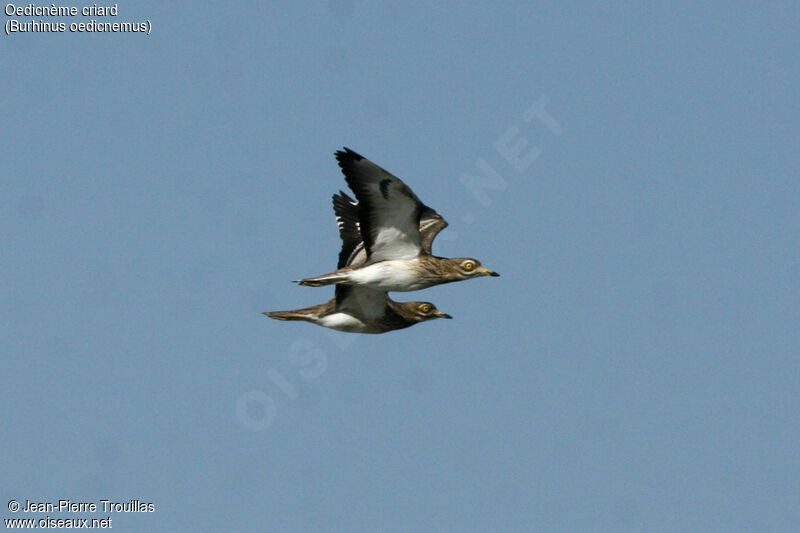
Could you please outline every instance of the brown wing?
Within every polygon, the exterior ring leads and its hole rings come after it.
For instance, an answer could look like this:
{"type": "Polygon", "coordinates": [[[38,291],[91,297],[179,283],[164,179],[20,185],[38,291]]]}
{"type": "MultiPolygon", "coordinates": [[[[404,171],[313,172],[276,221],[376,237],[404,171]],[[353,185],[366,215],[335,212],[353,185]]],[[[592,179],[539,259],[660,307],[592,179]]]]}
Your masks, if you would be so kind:
{"type": "Polygon", "coordinates": [[[447,221],[431,208],[425,208],[421,215],[419,227],[421,238],[421,244],[424,250],[428,255],[432,255],[432,243],[438,233],[448,226],[447,221]]]}

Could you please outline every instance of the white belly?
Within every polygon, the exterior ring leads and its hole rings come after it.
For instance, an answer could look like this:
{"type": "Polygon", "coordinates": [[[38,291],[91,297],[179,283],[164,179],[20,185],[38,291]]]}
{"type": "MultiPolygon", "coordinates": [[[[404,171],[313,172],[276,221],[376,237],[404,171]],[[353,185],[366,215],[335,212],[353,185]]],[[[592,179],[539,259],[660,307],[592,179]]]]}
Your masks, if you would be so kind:
{"type": "Polygon", "coordinates": [[[321,326],[344,332],[358,332],[364,329],[365,325],[362,321],[351,315],[345,313],[337,312],[325,316],[319,319],[317,322],[321,326]]]}
{"type": "Polygon", "coordinates": [[[358,269],[350,273],[349,277],[351,282],[358,285],[363,285],[377,290],[389,292],[394,291],[403,292],[407,291],[418,290],[427,286],[421,283],[419,272],[416,268],[416,260],[408,261],[388,260],[372,264],[358,269]]]}

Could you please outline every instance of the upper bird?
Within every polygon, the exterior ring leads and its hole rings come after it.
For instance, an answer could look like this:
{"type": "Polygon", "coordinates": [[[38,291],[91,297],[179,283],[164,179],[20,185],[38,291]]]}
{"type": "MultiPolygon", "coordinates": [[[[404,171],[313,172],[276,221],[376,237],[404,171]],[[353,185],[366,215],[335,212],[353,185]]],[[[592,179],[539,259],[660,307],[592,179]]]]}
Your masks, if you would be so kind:
{"type": "Polygon", "coordinates": [[[363,251],[366,255],[365,261],[361,266],[349,265],[327,274],[297,281],[302,286],[320,286],[335,284],[365,286],[382,291],[414,291],[440,284],[484,276],[500,275],[482,266],[478,260],[470,258],[444,258],[431,255],[431,244],[437,233],[447,226],[447,222],[436,212],[422,203],[409,187],[398,178],[350,149],[345,148],[335,154],[347,182],[358,200],[358,221],[363,244],[363,251]],[[432,231],[420,231],[426,223],[431,224],[432,231]]]}
{"type": "MultiPolygon", "coordinates": [[[[438,318],[451,318],[451,316],[440,311],[431,302],[397,302],[389,298],[386,292],[362,286],[336,285],[334,298],[325,303],[310,307],[291,311],[264,312],[266,316],[280,320],[291,320],[306,321],[325,327],[345,332],[378,334],[409,327],[418,323],[438,318]]],[[[366,256],[359,229],[357,203],[344,193],[333,196],[333,203],[342,244],[338,265],[355,267],[364,263],[366,256]]],[[[420,223],[420,229],[425,239],[431,232],[430,241],[437,231],[434,218],[420,223]]]]}

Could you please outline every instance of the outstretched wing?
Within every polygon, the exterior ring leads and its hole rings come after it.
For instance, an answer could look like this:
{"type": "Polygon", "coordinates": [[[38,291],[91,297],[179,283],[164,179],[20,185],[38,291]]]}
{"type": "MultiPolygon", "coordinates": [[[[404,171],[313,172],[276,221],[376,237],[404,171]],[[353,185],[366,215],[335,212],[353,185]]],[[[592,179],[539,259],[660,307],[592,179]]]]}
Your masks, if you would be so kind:
{"type": "MultiPolygon", "coordinates": [[[[346,266],[357,267],[364,264],[368,258],[361,236],[358,218],[359,212],[358,203],[342,191],[333,196],[334,209],[340,234],[343,244],[340,254],[338,268],[346,266]]],[[[422,248],[426,254],[432,254],[432,243],[438,233],[448,226],[447,221],[432,209],[426,207],[422,212],[419,225],[422,248]]]]}
{"type": "Polygon", "coordinates": [[[336,153],[336,157],[348,184],[355,194],[358,202],[360,230],[370,262],[374,262],[390,259],[411,259],[423,252],[419,227],[421,215],[426,208],[409,187],[396,177],[348,148],[336,153]]]}

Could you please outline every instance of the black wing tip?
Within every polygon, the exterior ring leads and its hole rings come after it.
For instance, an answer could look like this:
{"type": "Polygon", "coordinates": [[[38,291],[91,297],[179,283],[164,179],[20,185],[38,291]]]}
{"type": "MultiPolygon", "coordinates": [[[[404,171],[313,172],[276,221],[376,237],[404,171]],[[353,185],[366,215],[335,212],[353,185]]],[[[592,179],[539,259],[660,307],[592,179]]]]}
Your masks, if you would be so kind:
{"type": "Polygon", "coordinates": [[[332,196],[334,203],[340,202],[355,205],[358,203],[346,193],[341,190],[332,196]]]}
{"type": "Polygon", "coordinates": [[[358,197],[360,193],[364,191],[365,186],[361,182],[363,178],[358,176],[357,165],[362,161],[367,161],[364,157],[344,146],[343,150],[335,152],[336,159],[348,185],[358,197]]]}
{"type": "Polygon", "coordinates": [[[347,265],[357,247],[361,243],[362,239],[359,229],[358,204],[341,190],[338,194],[333,194],[333,205],[342,246],[338,257],[337,268],[341,268],[347,265]]]}
{"type": "Polygon", "coordinates": [[[337,218],[343,217],[350,221],[356,226],[358,223],[358,202],[357,202],[344,193],[340,191],[341,192],[332,196],[334,212],[337,218]]]}
{"type": "Polygon", "coordinates": [[[336,158],[341,165],[345,161],[349,160],[354,161],[359,161],[365,158],[353,150],[343,146],[343,150],[336,151],[335,154],[336,158]]]}
{"type": "Polygon", "coordinates": [[[349,225],[355,228],[358,226],[358,203],[341,190],[332,196],[332,202],[334,211],[341,234],[343,229],[349,225]]]}
{"type": "Polygon", "coordinates": [[[344,175],[346,181],[350,187],[356,194],[358,197],[359,189],[358,180],[354,180],[352,174],[357,164],[364,159],[361,155],[344,146],[344,150],[335,152],[335,156],[339,167],[344,175]]]}

